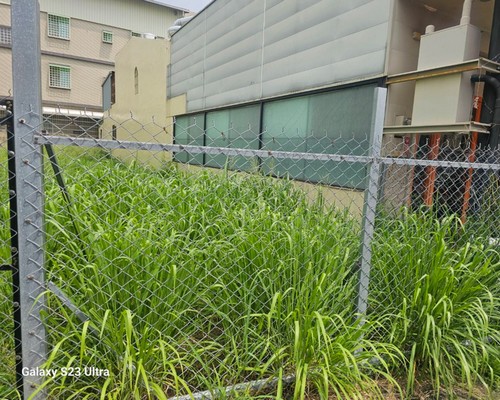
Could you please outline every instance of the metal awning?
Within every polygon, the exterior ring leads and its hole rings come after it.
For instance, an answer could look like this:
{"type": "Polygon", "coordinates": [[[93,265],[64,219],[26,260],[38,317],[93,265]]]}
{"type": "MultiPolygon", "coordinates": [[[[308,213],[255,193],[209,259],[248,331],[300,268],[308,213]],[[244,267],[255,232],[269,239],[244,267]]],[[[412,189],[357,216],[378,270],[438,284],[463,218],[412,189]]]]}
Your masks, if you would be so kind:
{"type": "Polygon", "coordinates": [[[479,58],[472,60],[463,62],[444,66],[401,73],[387,76],[386,84],[388,85],[418,80],[428,78],[470,71],[477,71],[481,73],[491,72],[492,73],[500,73],[500,63],[484,58],[479,58]]]}
{"type": "Polygon", "coordinates": [[[102,119],[105,113],[101,112],[77,109],[71,109],[56,107],[43,107],[42,114],[49,115],[62,115],[72,117],[83,117],[95,119],[102,119]]]}

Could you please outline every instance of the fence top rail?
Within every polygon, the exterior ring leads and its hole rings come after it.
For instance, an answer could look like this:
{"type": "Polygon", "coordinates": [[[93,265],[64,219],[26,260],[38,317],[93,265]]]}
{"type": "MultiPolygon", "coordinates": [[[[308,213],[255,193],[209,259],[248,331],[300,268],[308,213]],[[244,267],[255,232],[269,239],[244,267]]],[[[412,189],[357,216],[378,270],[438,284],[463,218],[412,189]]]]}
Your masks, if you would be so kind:
{"type": "Polygon", "coordinates": [[[204,154],[269,158],[315,161],[344,161],[352,163],[359,163],[370,164],[376,162],[388,165],[413,166],[424,166],[450,168],[468,168],[495,171],[500,171],[500,163],[436,160],[409,158],[381,157],[335,154],[281,151],[261,149],[262,150],[251,149],[187,145],[165,144],[148,142],[113,140],[109,140],[90,138],[81,138],[45,135],[35,135],[35,143],[41,145],[47,144],[84,147],[93,147],[110,150],[124,149],[129,150],[181,152],[192,154],[204,154]]]}

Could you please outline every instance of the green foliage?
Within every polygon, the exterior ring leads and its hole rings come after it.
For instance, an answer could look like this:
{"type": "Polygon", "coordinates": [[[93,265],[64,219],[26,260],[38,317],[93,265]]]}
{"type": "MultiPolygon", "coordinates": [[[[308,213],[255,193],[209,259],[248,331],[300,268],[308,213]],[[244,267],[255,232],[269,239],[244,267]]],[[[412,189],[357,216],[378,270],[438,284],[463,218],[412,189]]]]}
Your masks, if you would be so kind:
{"type": "Polygon", "coordinates": [[[305,195],[288,182],[259,176],[238,174],[221,176],[208,173],[185,174],[168,165],[157,171],[131,162],[130,166],[102,156],[98,162],[88,157],[79,157],[77,161],[67,156],[60,158],[72,204],[66,207],[53,180],[48,179],[46,207],[48,279],[55,283],[89,319],[84,327],[53,295],[48,294],[49,309],[45,317],[54,354],[48,365],[97,365],[110,371],[110,378],[81,377],[74,381],[60,376],[45,383],[52,396],[65,398],[76,389],[82,398],[102,391],[104,398],[136,399],[158,396],[158,391],[172,395],[207,389],[214,390],[245,381],[293,373],[297,375],[294,398],[301,400],[312,386],[326,399],[331,392],[360,398],[363,389],[378,390],[369,374],[386,374],[388,366],[384,361],[374,366],[367,360],[397,357],[397,349],[389,345],[365,343],[361,338],[373,329],[373,324],[353,325],[355,289],[359,242],[358,224],[346,214],[325,206],[321,200],[311,205],[305,195]]]}
{"type": "MultiPolygon", "coordinates": [[[[479,385],[487,392],[499,382],[500,304],[500,254],[493,248],[485,247],[485,235],[473,235],[455,218],[436,219],[430,212],[406,213],[398,219],[382,215],[377,221],[373,247],[369,315],[362,321],[355,317],[357,272],[360,256],[359,221],[319,200],[313,204],[289,182],[250,174],[183,173],[172,164],[160,169],[119,162],[103,151],[64,150],[58,152],[72,205],[65,204],[49,167],[46,182],[47,276],[89,320],[82,322],[54,293],[46,292],[47,309],[43,317],[48,333],[50,356],[46,368],[83,368],[88,365],[108,370],[111,376],[49,377],[42,387],[53,399],[161,399],[208,389],[226,399],[225,387],[250,380],[294,376],[294,385],[288,389],[280,382],[274,393],[238,393],[237,398],[305,399],[311,393],[320,398],[366,399],[385,398],[380,381],[400,391],[396,381],[405,370],[409,398],[417,381],[430,379],[437,394],[443,385],[450,393],[460,385],[471,391],[479,385]]],[[[0,385],[12,383],[12,351],[0,353],[4,369],[0,371],[0,385]]],[[[0,229],[2,257],[9,258],[7,223],[0,229]]],[[[0,220],[8,219],[7,205],[2,203],[0,220]]],[[[0,290],[10,297],[8,281],[0,290]]]]}
{"type": "Polygon", "coordinates": [[[471,391],[478,385],[490,388],[499,378],[498,361],[500,357],[500,292],[498,283],[500,278],[500,257],[499,252],[485,246],[480,239],[460,245],[463,229],[457,217],[449,217],[439,220],[431,212],[406,213],[400,220],[379,219],[374,250],[370,300],[371,314],[391,316],[379,337],[388,340],[407,354],[408,388],[410,394],[415,379],[429,376],[436,391],[443,385],[452,394],[454,385],[461,384],[471,391]]]}

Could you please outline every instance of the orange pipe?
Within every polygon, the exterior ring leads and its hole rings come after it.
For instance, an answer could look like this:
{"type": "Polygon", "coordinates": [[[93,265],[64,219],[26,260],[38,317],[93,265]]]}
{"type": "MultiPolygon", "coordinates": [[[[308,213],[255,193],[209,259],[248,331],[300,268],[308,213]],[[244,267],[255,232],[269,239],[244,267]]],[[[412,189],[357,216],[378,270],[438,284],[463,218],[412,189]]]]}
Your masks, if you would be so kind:
{"type": "MultiPolygon", "coordinates": [[[[405,150],[405,157],[416,158],[416,155],[418,147],[419,140],[419,136],[417,133],[414,138],[414,143],[411,137],[408,137],[409,141],[408,146],[405,150]]],[[[411,208],[412,199],[412,195],[414,186],[415,166],[412,166],[410,170],[409,177],[409,184],[407,196],[407,207],[411,208]]],[[[406,147],[406,142],[405,145],[406,147]]]]}
{"type": "MultiPolygon", "coordinates": [[[[470,193],[472,184],[473,172],[473,168],[469,168],[467,174],[467,179],[465,185],[463,204],[461,218],[462,224],[466,222],[467,211],[469,207],[470,201],[470,193]]],[[[473,120],[476,122],[480,122],[481,113],[483,100],[481,96],[474,96],[473,108],[474,116],[473,120]]],[[[470,151],[468,157],[468,163],[474,163],[476,159],[475,151],[477,147],[478,133],[474,131],[471,136],[470,151]]]]}
{"type": "MultiPolygon", "coordinates": [[[[433,202],[433,197],[435,188],[435,184],[437,172],[437,168],[429,165],[426,169],[427,176],[424,183],[424,191],[423,198],[424,204],[428,206],[432,206],[433,202]]],[[[439,152],[440,136],[439,134],[432,134],[430,140],[430,151],[428,157],[429,160],[437,160],[439,152]]]]}

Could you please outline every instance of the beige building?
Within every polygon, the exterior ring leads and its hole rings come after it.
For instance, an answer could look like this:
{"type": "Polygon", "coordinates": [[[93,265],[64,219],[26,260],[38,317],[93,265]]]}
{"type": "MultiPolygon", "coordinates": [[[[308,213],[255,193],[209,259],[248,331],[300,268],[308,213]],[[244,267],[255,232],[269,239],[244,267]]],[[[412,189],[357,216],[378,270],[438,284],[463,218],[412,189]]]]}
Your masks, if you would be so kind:
{"type": "MultiPolygon", "coordinates": [[[[102,113],[101,87],[109,72],[114,69],[115,57],[133,36],[166,37],[168,29],[175,20],[185,15],[187,10],[150,0],[67,0],[63,1],[51,0],[40,0],[41,56],[42,98],[46,120],[45,129],[51,133],[78,134],[88,133],[96,136],[102,113]]],[[[13,96],[12,90],[10,1],[0,0],[0,66],[2,73],[0,80],[0,99],[7,99],[13,96]]]]}
{"type": "MultiPolygon", "coordinates": [[[[104,116],[99,135],[102,139],[126,141],[136,141],[162,143],[172,143],[171,125],[167,123],[166,91],[167,85],[167,66],[169,62],[169,42],[164,39],[152,39],[133,37],[116,56],[115,70],[110,72],[103,86],[103,97],[108,100],[104,102],[104,116]]],[[[141,152],[133,152],[129,150],[115,150],[113,154],[127,161],[139,159],[143,156],[151,164],[158,165],[170,158],[169,152],[147,152],[142,156],[141,152]]]]}

